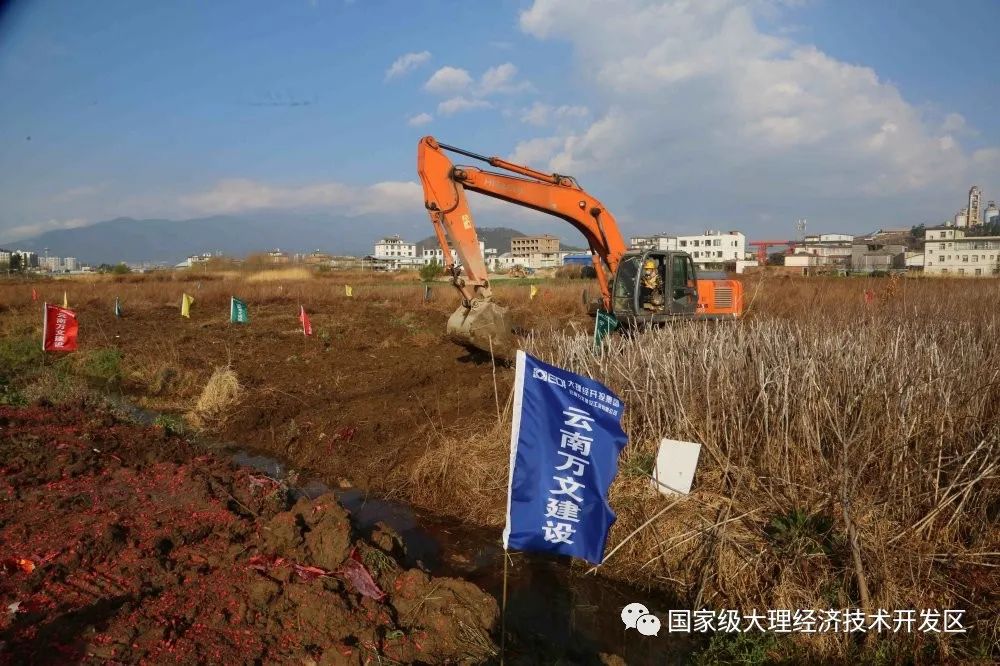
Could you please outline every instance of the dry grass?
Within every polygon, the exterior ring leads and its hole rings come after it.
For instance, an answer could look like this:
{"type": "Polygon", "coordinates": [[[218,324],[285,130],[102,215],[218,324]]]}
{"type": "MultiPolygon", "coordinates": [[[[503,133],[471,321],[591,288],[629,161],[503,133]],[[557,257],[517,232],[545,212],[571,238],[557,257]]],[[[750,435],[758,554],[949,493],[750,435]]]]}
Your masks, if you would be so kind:
{"type": "MultiPolygon", "coordinates": [[[[723,325],[682,325],[610,340],[603,354],[594,356],[589,335],[543,334],[529,342],[529,350],[547,361],[593,377],[613,387],[628,407],[623,423],[630,438],[610,498],[619,518],[608,543],[612,547],[649,520],[653,520],[604,564],[607,573],[636,580],[656,579],[698,608],[966,608],[980,636],[996,642],[998,626],[987,590],[995,589],[1000,558],[1000,484],[1000,314],[980,306],[1000,299],[1000,282],[977,282],[975,290],[956,290],[956,281],[876,282],[878,301],[865,307],[861,281],[767,282],[758,289],[754,313],[745,321],[723,325]],[[650,489],[648,476],[658,441],[665,436],[704,444],[693,493],[673,503],[650,489]]],[[[410,477],[417,498],[436,507],[452,506],[476,521],[499,525],[503,522],[509,431],[505,412],[502,425],[462,438],[437,437],[410,477]]],[[[807,648],[819,656],[846,655],[852,648],[849,635],[828,635],[809,639],[807,648]]]]}
{"type": "MultiPolygon", "coordinates": [[[[632,337],[613,337],[600,357],[592,354],[582,292],[597,293],[594,281],[550,280],[539,282],[539,296],[529,301],[529,280],[496,281],[496,298],[511,307],[516,320],[535,325],[526,347],[545,360],[590,375],[614,388],[628,406],[624,424],[630,437],[610,499],[619,517],[608,545],[614,546],[651,518],[651,524],[623,546],[604,567],[607,574],[667,586],[696,608],[834,608],[862,605],[861,579],[874,608],[963,608],[978,619],[974,634],[995,642],[1000,540],[998,533],[1000,426],[1000,284],[997,280],[778,279],[765,276],[745,280],[748,314],[742,321],[719,325],[682,325],[632,337]],[[704,449],[692,494],[675,504],[650,490],[647,477],[658,440],[664,436],[701,442],[704,449]],[[872,305],[865,304],[865,289],[876,293],[872,305]]],[[[59,303],[65,289],[73,306],[108,309],[118,295],[128,315],[178,307],[182,291],[196,296],[191,325],[227,320],[230,295],[255,305],[286,305],[292,319],[300,302],[312,312],[342,313],[345,283],[354,286],[353,300],[400,310],[451,312],[459,300],[447,282],[434,282],[429,303],[412,275],[330,272],[307,279],[248,280],[245,273],[203,273],[35,282],[41,299],[59,303]]],[[[438,432],[413,471],[398,470],[408,500],[481,524],[502,525],[508,463],[509,409],[500,395],[502,417],[497,423],[494,405],[470,405],[469,431],[438,432]]],[[[239,398],[239,382],[222,368],[208,381],[193,412],[199,418],[223,418],[239,398]]],[[[142,362],[125,357],[125,374],[151,387],[169,380],[167,369],[186,367],[174,343],[165,343],[142,362]]],[[[0,283],[0,311],[32,308],[30,284],[0,283]]],[[[206,371],[190,367],[168,394],[188,407],[195,399],[206,371]]],[[[808,642],[821,658],[848,655],[848,637],[826,634],[808,642]]],[[[0,333],[13,334],[19,319],[0,317],[0,333]]],[[[937,658],[954,658],[946,644],[937,658]]]]}
{"type": "Polygon", "coordinates": [[[210,422],[217,423],[223,420],[227,414],[239,401],[243,393],[243,389],[235,372],[227,366],[216,368],[206,384],[194,408],[189,414],[189,418],[193,425],[200,426],[210,422]]]}
{"type": "Polygon", "coordinates": [[[308,269],[303,267],[292,267],[288,268],[260,271],[249,274],[245,280],[250,283],[263,282],[279,282],[303,280],[311,279],[315,274],[308,269]]]}

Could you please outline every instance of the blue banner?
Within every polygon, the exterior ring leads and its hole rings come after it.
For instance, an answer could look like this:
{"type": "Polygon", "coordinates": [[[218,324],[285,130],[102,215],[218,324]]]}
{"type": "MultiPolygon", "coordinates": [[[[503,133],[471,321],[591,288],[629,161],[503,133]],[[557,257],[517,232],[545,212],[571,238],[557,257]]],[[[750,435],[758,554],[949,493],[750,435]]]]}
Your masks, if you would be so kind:
{"type": "Polygon", "coordinates": [[[607,535],[616,517],[607,500],[608,489],[617,472],[617,458],[628,440],[620,425],[623,405],[615,394],[599,382],[553,366],[518,351],[517,356],[511,446],[507,520],[503,538],[505,548],[574,556],[598,565],[602,561],[607,535]]]}

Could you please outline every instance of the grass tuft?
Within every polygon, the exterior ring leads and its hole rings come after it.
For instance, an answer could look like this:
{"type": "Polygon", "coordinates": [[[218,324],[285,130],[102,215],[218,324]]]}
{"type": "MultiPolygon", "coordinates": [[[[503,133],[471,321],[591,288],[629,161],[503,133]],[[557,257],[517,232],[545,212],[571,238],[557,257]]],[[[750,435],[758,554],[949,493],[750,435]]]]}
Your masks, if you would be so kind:
{"type": "Polygon", "coordinates": [[[209,422],[219,422],[224,420],[229,410],[238,403],[243,393],[243,389],[236,374],[229,366],[216,368],[206,384],[194,408],[189,415],[193,424],[197,426],[203,425],[209,422]]]}

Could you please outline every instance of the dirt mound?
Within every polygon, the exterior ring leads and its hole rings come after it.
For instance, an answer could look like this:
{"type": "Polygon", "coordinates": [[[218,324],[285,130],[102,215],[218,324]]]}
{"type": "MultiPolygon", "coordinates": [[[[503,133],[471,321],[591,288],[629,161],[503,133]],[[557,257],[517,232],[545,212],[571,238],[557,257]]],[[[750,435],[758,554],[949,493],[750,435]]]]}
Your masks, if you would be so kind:
{"type": "MultiPolygon", "coordinates": [[[[355,537],[348,512],[329,494],[288,507],[284,490],[268,478],[252,474],[159,429],[140,429],[79,408],[0,408],[0,653],[0,663],[65,663],[98,659],[118,662],[356,664],[392,661],[407,663],[480,663],[497,653],[490,635],[499,614],[495,600],[470,583],[403,569],[389,552],[355,537]]],[[[380,532],[380,543],[398,549],[398,538],[380,532]]]]}

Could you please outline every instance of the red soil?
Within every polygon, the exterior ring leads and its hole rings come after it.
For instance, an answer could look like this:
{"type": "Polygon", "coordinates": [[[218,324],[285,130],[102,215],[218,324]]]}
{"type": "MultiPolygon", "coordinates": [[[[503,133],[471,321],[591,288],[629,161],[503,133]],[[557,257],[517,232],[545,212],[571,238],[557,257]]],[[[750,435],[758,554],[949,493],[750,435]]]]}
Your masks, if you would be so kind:
{"type": "MultiPolygon", "coordinates": [[[[366,664],[390,661],[409,663],[482,662],[495,652],[489,634],[498,615],[496,601],[468,582],[432,577],[418,570],[404,571],[390,553],[353,535],[348,513],[330,495],[300,500],[288,511],[284,491],[270,480],[239,469],[190,442],[154,428],[139,428],[79,407],[0,408],[0,664],[85,662],[366,664]]],[[[380,539],[391,549],[399,548],[393,539],[380,539]]]]}

